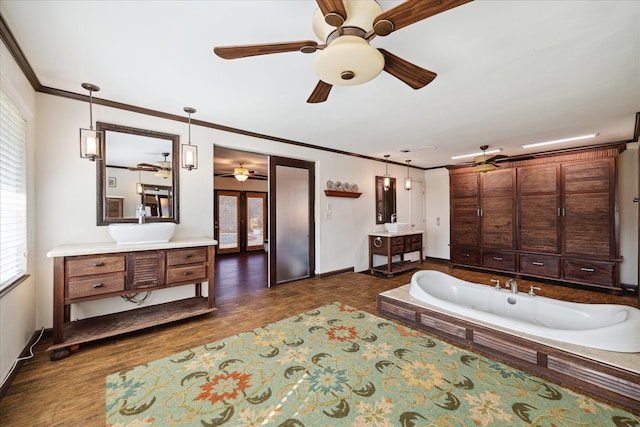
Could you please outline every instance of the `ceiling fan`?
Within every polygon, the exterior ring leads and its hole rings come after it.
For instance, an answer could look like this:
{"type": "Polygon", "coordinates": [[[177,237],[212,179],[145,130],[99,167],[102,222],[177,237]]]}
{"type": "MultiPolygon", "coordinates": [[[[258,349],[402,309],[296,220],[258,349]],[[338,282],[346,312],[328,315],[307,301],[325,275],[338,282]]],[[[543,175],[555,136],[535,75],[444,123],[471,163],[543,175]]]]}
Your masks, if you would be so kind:
{"type": "Polygon", "coordinates": [[[161,153],[164,158],[163,160],[155,163],[156,164],[144,163],[140,163],[133,167],[128,168],[129,170],[136,171],[145,171],[156,172],[155,176],[166,179],[170,177],[172,163],[167,161],[167,157],[171,154],[167,152],[161,153]]]}
{"type": "Polygon", "coordinates": [[[214,47],[215,54],[224,59],[234,59],[269,54],[297,51],[304,53],[313,53],[320,50],[313,63],[313,69],[320,80],[307,101],[309,103],[325,102],[333,85],[357,85],[373,79],[383,71],[389,73],[414,89],[420,89],[434,80],[437,74],[413,64],[383,49],[372,47],[369,43],[375,36],[385,36],[414,23],[472,1],[473,0],[407,0],[403,3],[384,12],[376,0],[316,0],[319,7],[312,19],[313,30],[317,37],[326,42],[322,44],[312,40],[222,47],[214,47]]]}
{"type": "Polygon", "coordinates": [[[242,162],[240,162],[240,166],[233,169],[233,171],[221,171],[220,173],[216,173],[215,176],[224,177],[230,177],[235,178],[242,183],[248,179],[267,180],[269,178],[265,175],[259,174],[254,170],[250,170],[243,166],[242,162]]]}
{"type": "Polygon", "coordinates": [[[500,159],[506,158],[509,156],[495,154],[491,154],[487,155],[486,150],[490,147],[487,145],[483,145],[479,147],[483,151],[483,155],[475,157],[473,160],[474,172],[483,173],[496,170],[499,166],[496,162],[500,159]]]}

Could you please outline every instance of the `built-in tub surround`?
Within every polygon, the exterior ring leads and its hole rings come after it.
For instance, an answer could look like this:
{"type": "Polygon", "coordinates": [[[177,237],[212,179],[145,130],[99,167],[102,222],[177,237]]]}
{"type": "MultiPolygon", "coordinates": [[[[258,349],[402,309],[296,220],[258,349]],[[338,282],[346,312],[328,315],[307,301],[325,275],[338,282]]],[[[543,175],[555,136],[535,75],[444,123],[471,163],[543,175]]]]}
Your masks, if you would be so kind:
{"type": "Polygon", "coordinates": [[[470,283],[438,271],[426,270],[414,273],[409,288],[410,295],[419,300],[472,320],[478,320],[512,330],[516,333],[524,333],[538,337],[602,350],[631,353],[640,352],[640,310],[633,307],[611,304],[583,304],[557,300],[540,296],[534,296],[521,292],[514,293],[507,289],[497,289],[483,285],[470,283]]]}

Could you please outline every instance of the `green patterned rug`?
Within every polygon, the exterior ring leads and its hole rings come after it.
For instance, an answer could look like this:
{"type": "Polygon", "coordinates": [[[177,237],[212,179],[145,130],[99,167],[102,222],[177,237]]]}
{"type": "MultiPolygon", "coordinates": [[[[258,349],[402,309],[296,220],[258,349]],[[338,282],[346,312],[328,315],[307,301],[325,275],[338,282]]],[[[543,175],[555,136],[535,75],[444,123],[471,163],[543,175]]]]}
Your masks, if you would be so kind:
{"type": "Polygon", "coordinates": [[[257,329],[110,375],[106,378],[106,409],[108,426],[186,425],[199,426],[437,426],[640,426],[640,418],[531,375],[378,317],[338,303],[334,303],[257,329]]]}

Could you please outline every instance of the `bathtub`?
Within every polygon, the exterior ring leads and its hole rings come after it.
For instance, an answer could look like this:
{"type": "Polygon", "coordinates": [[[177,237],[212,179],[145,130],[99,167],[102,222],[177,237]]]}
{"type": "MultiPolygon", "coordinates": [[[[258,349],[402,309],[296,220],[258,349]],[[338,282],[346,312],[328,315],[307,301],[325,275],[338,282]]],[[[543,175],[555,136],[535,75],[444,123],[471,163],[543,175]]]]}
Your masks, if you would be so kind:
{"type": "Polygon", "coordinates": [[[425,270],[414,273],[408,290],[411,296],[425,303],[472,320],[493,324],[516,332],[607,351],[631,353],[640,352],[640,310],[629,306],[610,304],[585,304],[562,301],[538,295],[534,296],[521,292],[514,294],[508,289],[497,290],[493,287],[467,282],[438,271],[425,270]]]}

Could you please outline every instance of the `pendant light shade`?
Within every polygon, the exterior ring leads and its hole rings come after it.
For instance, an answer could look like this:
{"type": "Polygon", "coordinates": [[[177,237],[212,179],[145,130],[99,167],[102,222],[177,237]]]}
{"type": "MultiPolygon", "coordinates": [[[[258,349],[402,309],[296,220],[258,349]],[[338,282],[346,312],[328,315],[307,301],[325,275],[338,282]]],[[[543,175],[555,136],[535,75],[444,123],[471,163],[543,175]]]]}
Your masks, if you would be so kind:
{"type": "Polygon", "coordinates": [[[249,177],[250,173],[248,169],[244,167],[243,166],[241,162],[239,167],[234,168],[234,172],[233,174],[236,179],[240,182],[242,182],[246,181],[249,177]]]}
{"type": "Polygon", "coordinates": [[[412,160],[406,160],[407,166],[407,177],[405,177],[404,182],[404,189],[408,191],[410,191],[412,188],[412,179],[410,176],[410,172],[409,165],[411,161],[412,160]]]}
{"type": "Polygon", "coordinates": [[[189,132],[188,137],[188,144],[182,144],[181,149],[181,167],[185,169],[190,170],[197,169],[198,165],[198,153],[197,146],[191,144],[191,114],[195,113],[196,109],[189,107],[184,107],[184,111],[188,113],[189,117],[188,122],[188,128],[189,132]]]}
{"type": "Polygon", "coordinates": [[[388,173],[388,159],[391,155],[387,154],[385,156],[384,154],[385,160],[385,173],[383,181],[384,191],[388,191],[390,189],[391,183],[391,178],[388,173]]]}
{"type": "Polygon", "coordinates": [[[90,125],[89,129],[84,128],[80,128],[80,157],[88,159],[91,161],[95,161],[97,159],[102,159],[102,139],[103,133],[100,131],[94,130],[93,126],[92,111],[92,93],[101,90],[98,86],[88,83],[82,83],[83,88],[89,91],[90,113],[90,125]]]}

